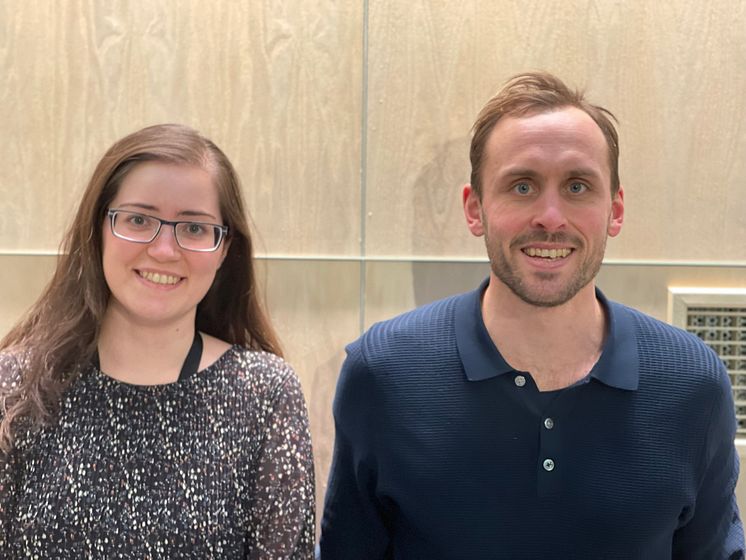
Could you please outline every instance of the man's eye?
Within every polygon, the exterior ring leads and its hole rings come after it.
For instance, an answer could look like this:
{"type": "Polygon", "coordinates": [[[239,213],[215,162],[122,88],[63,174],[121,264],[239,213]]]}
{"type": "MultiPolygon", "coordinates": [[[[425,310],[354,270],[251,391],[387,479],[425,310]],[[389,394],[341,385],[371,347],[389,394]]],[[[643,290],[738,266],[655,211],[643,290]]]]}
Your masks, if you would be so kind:
{"type": "Polygon", "coordinates": [[[570,184],[568,190],[573,194],[579,194],[585,192],[588,188],[585,184],[577,182],[575,182],[570,184]]]}
{"type": "Polygon", "coordinates": [[[515,193],[516,192],[523,195],[528,194],[531,192],[531,188],[529,184],[527,183],[519,183],[514,186],[515,193]]]}

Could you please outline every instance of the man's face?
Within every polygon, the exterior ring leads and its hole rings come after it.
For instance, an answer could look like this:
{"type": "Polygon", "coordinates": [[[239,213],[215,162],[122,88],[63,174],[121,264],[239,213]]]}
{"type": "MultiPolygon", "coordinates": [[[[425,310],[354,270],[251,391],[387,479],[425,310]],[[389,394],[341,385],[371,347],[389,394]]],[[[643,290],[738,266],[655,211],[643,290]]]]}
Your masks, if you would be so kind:
{"type": "Polygon", "coordinates": [[[481,201],[470,185],[464,188],[464,209],[470,231],[477,236],[484,235],[493,275],[523,301],[536,306],[558,306],[570,300],[583,288],[593,289],[592,281],[599,269],[604,255],[607,236],[617,236],[623,222],[623,189],[611,197],[608,147],[602,132],[590,116],[577,108],[564,108],[519,118],[507,117],[500,120],[492,131],[485,146],[481,201]]]}

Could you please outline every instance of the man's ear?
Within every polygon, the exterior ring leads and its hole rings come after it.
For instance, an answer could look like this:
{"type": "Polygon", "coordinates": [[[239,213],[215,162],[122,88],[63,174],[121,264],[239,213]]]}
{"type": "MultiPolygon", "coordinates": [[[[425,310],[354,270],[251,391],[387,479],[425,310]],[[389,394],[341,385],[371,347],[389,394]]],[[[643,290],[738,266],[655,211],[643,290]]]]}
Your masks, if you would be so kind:
{"type": "Polygon", "coordinates": [[[612,200],[612,205],[607,232],[610,237],[616,237],[620,232],[622,227],[624,215],[624,189],[620,184],[618,191],[614,196],[612,200]]]}
{"type": "Polygon", "coordinates": [[[482,207],[480,197],[472,186],[468,184],[463,187],[462,196],[464,213],[466,220],[468,229],[473,235],[478,237],[484,235],[484,227],[482,221],[482,207]]]}

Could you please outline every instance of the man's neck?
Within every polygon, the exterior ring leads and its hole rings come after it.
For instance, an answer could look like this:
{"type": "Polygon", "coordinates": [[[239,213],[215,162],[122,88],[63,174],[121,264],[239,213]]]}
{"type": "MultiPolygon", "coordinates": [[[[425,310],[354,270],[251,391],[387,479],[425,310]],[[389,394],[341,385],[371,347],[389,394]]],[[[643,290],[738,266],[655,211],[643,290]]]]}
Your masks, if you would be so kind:
{"type": "Polygon", "coordinates": [[[483,298],[481,307],[484,323],[491,338],[506,361],[516,370],[529,372],[541,391],[555,390],[570,386],[587,375],[600,357],[606,330],[606,315],[603,307],[595,295],[595,288],[592,282],[577,293],[570,301],[556,307],[540,307],[524,302],[493,276],[483,298]]]}

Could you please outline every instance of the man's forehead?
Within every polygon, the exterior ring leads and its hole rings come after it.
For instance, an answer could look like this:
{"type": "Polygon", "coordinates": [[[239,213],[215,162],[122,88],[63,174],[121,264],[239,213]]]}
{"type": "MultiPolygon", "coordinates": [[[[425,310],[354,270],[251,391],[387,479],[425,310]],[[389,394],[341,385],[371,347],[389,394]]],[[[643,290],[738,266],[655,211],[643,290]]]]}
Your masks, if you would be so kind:
{"type": "Polygon", "coordinates": [[[525,114],[515,115],[507,115],[498,120],[490,134],[490,139],[505,132],[528,134],[535,133],[541,135],[548,131],[564,133],[569,137],[586,135],[606,143],[605,137],[602,130],[589,114],[579,108],[569,106],[550,109],[543,111],[533,111],[525,114]]]}
{"type": "Polygon", "coordinates": [[[582,110],[572,107],[566,107],[561,109],[535,113],[523,116],[508,116],[498,121],[491,132],[486,145],[486,157],[489,164],[509,164],[514,158],[519,157],[527,161],[535,160],[540,163],[547,158],[560,159],[570,167],[591,168],[596,166],[589,164],[594,161],[608,170],[608,146],[604,134],[592,118],[582,110]]]}

